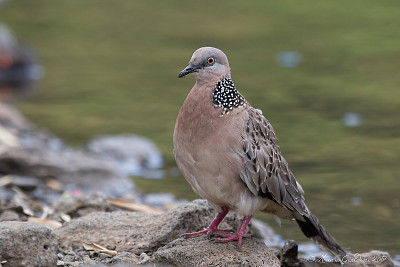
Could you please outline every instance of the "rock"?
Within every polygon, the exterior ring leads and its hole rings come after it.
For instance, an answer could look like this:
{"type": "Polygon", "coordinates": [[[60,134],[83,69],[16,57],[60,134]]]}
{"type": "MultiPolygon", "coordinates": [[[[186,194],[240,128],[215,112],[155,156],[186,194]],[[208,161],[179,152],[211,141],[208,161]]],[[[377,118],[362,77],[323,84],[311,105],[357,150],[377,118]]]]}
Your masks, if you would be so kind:
{"type": "Polygon", "coordinates": [[[107,212],[116,210],[116,208],[112,207],[107,200],[105,196],[96,194],[73,196],[67,193],[62,195],[54,205],[54,209],[55,213],[59,214],[64,213],[69,215],[73,218],[81,217],[93,212],[103,211],[107,211],[107,212]]]}
{"type": "MultiPolygon", "coordinates": [[[[214,244],[205,237],[194,238],[186,240],[178,237],[183,233],[196,231],[207,226],[216,214],[214,210],[210,208],[205,200],[196,200],[173,209],[163,214],[146,214],[131,212],[97,212],[78,219],[72,220],[55,231],[60,241],[60,247],[66,249],[80,249],[83,242],[93,242],[105,246],[113,246],[118,253],[127,252],[135,253],[125,257],[124,262],[133,256],[135,261],[139,261],[138,256],[144,253],[151,255],[148,259],[142,255],[140,260],[145,263],[144,259],[151,262],[176,265],[180,262],[195,249],[201,255],[208,255],[213,262],[221,262],[225,260],[237,266],[241,263],[252,262],[262,263],[263,258],[265,265],[258,266],[275,266],[267,264],[279,262],[270,250],[265,246],[263,242],[255,238],[244,239],[242,250],[246,257],[240,258],[235,244],[214,244]],[[177,253],[177,249],[181,252],[175,261],[171,259],[172,255],[177,253]],[[251,250],[257,250],[252,261],[250,261],[251,250]],[[184,250],[185,246],[193,248],[184,250]],[[214,252],[219,250],[221,256],[214,252]]],[[[236,230],[242,220],[232,213],[221,223],[221,228],[231,228],[236,230]]],[[[200,257],[193,256],[184,266],[208,266],[206,259],[199,263],[200,257]]]]}
{"type": "MultiPolygon", "coordinates": [[[[17,186],[24,191],[29,191],[28,195],[37,200],[45,203],[49,203],[60,195],[60,190],[68,191],[79,190],[86,192],[103,192],[109,197],[120,197],[133,191],[134,187],[132,180],[127,176],[121,173],[117,166],[108,160],[97,156],[90,152],[86,152],[65,146],[61,140],[44,130],[36,130],[32,127],[25,129],[21,129],[4,122],[0,121],[0,174],[13,176],[12,184],[17,186]],[[49,188],[48,183],[50,179],[55,180],[61,184],[59,190],[54,190],[54,188],[49,188]],[[56,196],[51,196],[51,191],[55,191],[56,196]]],[[[13,194],[7,191],[0,196],[0,199],[8,201],[13,194]]]]}
{"type": "Polygon", "coordinates": [[[298,263],[298,246],[295,241],[291,240],[290,240],[286,242],[281,251],[281,255],[280,255],[282,266],[283,267],[287,267],[300,266],[300,263],[298,263]]]}
{"type": "Polygon", "coordinates": [[[105,160],[96,158],[85,153],[77,151],[55,151],[38,148],[15,147],[17,148],[11,148],[0,154],[0,172],[6,174],[15,174],[25,176],[37,177],[44,180],[51,177],[61,182],[64,186],[63,190],[82,190],[86,192],[93,192],[100,191],[111,197],[119,197],[132,190],[133,190],[133,183],[129,178],[120,174],[113,165],[109,163],[105,160]]]}
{"type": "Polygon", "coordinates": [[[9,267],[16,266],[56,266],[58,258],[57,255],[58,242],[54,232],[50,227],[35,223],[17,222],[5,221],[7,222],[0,222],[0,262],[7,261],[5,266],[9,267]]]}
{"type": "Polygon", "coordinates": [[[157,250],[152,257],[152,262],[156,262],[172,264],[174,266],[233,266],[256,266],[275,267],[280,266],[280,262],[274,254],[261,240],[254,238],[244,239],[241,249],[238,250],[236,242],[222,243],[211,242],[206,236],[202,236],[195,239],[190,239],[180,238],[157,250]]]}
{"type": "MultiPolygon", "coordinates": [[[[194,231],[205,228],[215,215],[215,211],[209,207],[205,200],[196,200],[169,211],[164,214],[147,214],[131,212],[124,212],[120,211],[108,213],[104,212],[98,212],[90,214],[67,223],[62,227],[56,230],[56,234],[60,239],[60,246],[67,248],[81,248],[81,241],[97,243],[104,246],[115,246],[117,251],[131,251],[139,255],[144,252],[153,251],[179,237],[182,233],[194,231]],[[79,237],[75,234],[79,230],[79,237]]],[[[231,213],[224,221],[221,227],[236,229],[241,221],[231,213]]]]}
{"type": "Polygon", "coordinates": [[[6,210],[2,212],[0,216],[0,222],[5,221],[18,221],[20,220],[19,217],[18,213],[14,212],[16,211],[8,210],[6,210]]]}
{"type": "Polygon", "coordinates": [[[11,184],[16,186],[20,189],[26,191],[31,191],[37,188],[38,184],[43,183],[42,181],[37,178],[33,177],[29,177],[16,175],[12,175],[11,177],[10,175],[10,182],[11,184]]]}
{"type": "Polygon", "coordinates": [[[127,134],[125,135],[106,135],[97,137],[93,139],[87,144],[86,149],[104,159],[111,162],[125,175],[135,175],[139,176],[143,174],[146,169],[157,169],[162,167],[163,161],[161,153],[153,142],[146,138],[140,136],[127,134]]]}

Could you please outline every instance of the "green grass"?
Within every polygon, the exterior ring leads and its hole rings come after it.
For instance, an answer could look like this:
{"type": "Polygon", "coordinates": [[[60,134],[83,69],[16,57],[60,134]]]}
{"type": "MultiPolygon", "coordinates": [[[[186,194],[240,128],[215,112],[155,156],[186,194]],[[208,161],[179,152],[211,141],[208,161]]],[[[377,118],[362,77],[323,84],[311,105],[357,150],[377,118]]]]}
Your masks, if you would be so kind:
{"type": "MultiPolygon", "coordinates": [[[[306,192],[307,204],[343,245],[358,251],[374,249],[388,250],[398,254],[400,250],[400,167],[398,163],[400,154],[400,77],[398,73],[400,66],[400,13],[398,1],[304,1],[300,4],[294,1],[149,1],[87,1],[18,0],[8,2],[0,7],[0,18],[24,41],[36,49],[46,70],[46,78],[39,84],[37,95],[18,105],[24,115],[41,127],[49,129],[72,145],[83,144],[94,135],[131,132],[143,135],[155,141],[164,154],[169,166],[173,166],[172,135],[176,114],[194,82],[193,78],[177,79],[178,72],[185,67],[193,51],[201,46],[214,46],[222,49],[229,57],[234,82],[243,95],[256,107],[262,109],[277,133],[283,153],[306,192]],[[281,51],[300,51],[304,60],[299,67],[287,69],[276,64],[275,57],[281,51]],[[341,116],[346,112],[358,112],[364,116],[364,124],[357,128],[346,128],[341,123],[341,116]],[[350,197],[362,197],[363,204],[357,207],[350,205],[350,197]]],[[[170,191],[181,197],[196,198],[183,178],[169,178],[161,182],[136,179],[139,187],[146,191],[170,191]]],[[[297,227],[289,222],[276,230],[288,238],[303,240],[297,227]]]]}

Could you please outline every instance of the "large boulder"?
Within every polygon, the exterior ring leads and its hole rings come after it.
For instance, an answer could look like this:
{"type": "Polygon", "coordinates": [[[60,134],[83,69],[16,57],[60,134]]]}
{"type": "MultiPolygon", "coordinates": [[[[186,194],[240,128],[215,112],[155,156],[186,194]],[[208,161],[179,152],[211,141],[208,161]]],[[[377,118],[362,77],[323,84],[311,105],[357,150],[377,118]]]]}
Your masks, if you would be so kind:
{"type": "MultiPolygon", "coordinates": [[[[146,214],[130,212],[96,212],[67,223],[55,231],[60,241],[60,248],[74,250],[82,249],[82,242],[95,243],[113,248],[125,257],[124,261],[131,259],[137,260],[139,254],[139,263],[156,263],[162,266],[166,264],[174,266],[220,266],[280,266],[279,261],[275,255],[261,240],[254,238],[245,238],[240,252],[234,242],[224,244],[220,243],[214,243],[204,236],[196,238],[186,239],[179,236],[184,233],[196,231],[202,229],[210,223],[216,213],[204,200],[196,200],[171,210],[164,214],[146,214]]],[[[241,219],[231,212],[221,224],[221,228],[230,228],[236,230],[240,223],[241,219]]]]}
{"type": "MultiPolygon", "coordinates": [[[[216,214],[215,210],[209,207],[205,200],[196,200],[173,209],[163,214],[147,214],[132,212],[117,211],[115,212],[95,212],[67,223],[62,227],[56,230],[57,235],[60,240],[60,246],[64,248],[74,249],[82,247],[82,242],[92,242],[111,246],[115,246],[117,251],[130,251],[139,255],[144,252],[154,252],[159,248],[178,238],[182,234],[186,232],[193,232],[202,229],[208,225],[216,214]]],[[[240,223],[240,218],[236,217],[234,213],[230,213],[227,217],[221,224],[221,228],[228,228],[237,229],[240,223]]]]}

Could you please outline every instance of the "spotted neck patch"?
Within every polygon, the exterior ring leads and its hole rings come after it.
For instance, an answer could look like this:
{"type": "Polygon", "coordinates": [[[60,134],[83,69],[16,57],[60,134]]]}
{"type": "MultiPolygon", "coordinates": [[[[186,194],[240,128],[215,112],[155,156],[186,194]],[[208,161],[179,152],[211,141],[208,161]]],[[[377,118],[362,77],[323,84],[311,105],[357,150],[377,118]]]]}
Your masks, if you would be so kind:
{"type": "Polygon", "coordinates": [[[237,91],[233,82],[230,78],[224,78],[217,83],[213,92],[212,97],[212,101],[215,107],[219,107],[222,108],[222,115],[227,114],[233,109],[244,105],[246,101],[244,97],[237,91]]]}

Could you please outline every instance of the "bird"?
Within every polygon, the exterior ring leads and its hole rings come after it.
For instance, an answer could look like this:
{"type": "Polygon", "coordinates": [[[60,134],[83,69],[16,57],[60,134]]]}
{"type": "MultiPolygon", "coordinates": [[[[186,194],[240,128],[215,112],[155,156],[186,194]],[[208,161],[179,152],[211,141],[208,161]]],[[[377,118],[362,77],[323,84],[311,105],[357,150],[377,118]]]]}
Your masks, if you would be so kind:
{"type": "Polygon", "coordinates": [[[232,81],[229,63],[226,54],[215,47],[201,47],[194,52],[187,67],[177,75],[180,79],[190,74],[195,75],[195,83],[186,98],[177,116],[173,137],[174,155],[179,170],[195,192],[207,201],[218,213],[208,227],[198,232],[183,234],[186,238],[204,235],[219,237],[212,239],[218,242],[236,241],[240,250],[243,237],[251,237],[245,231],[254,214],[258,211],[272,214],[280,218],[295,220],[306,237],[310,238],[336,255],[346,255],[345,251],[306,206],[303,189],[294,176],[281,152],[276,135],[270,123],[263,115],[261,110],[253,108],[237,89],[232,81]],[[219,225],[229,211],[236,211],[243,219],[236,233],[232,233],[229,229],[218,229],[219,225]]]}

